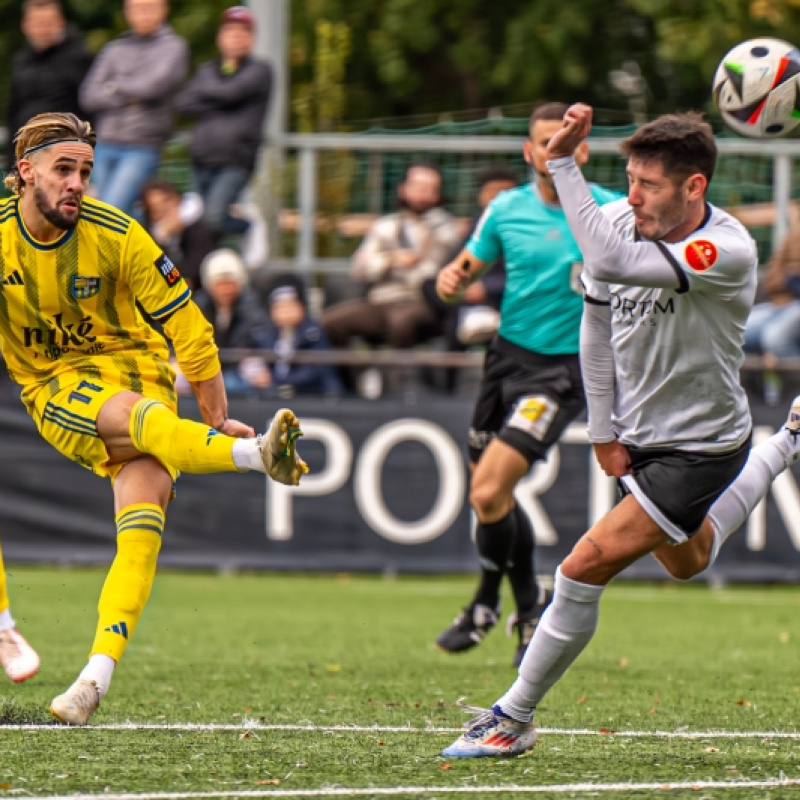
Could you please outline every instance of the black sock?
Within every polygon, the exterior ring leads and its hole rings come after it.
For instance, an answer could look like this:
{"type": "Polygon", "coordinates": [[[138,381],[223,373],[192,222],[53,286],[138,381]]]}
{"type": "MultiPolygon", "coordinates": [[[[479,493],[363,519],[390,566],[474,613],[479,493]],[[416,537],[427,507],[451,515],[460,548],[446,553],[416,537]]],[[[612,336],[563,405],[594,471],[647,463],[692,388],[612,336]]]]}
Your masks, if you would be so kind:
{"type": "Polygon", "coordinates": [[[530,615],[538,601],[539,588],[537,583],[535,569],[535,542],[533,528],[527,515],[520,506],[516,504],[515,508],[517,533],[507,568],[509,580],[519,616],[523,618],[530,615]]]}
{"type": "Polygon", "coordinates": [[[495,609],[499,607],[500,586],[510,558],[517,532],[517,519],[513,508],[506,516],[493,523],[478,523],[476,538],[478,552],[481,558],[481,580],[474,601],[495,609]]]}

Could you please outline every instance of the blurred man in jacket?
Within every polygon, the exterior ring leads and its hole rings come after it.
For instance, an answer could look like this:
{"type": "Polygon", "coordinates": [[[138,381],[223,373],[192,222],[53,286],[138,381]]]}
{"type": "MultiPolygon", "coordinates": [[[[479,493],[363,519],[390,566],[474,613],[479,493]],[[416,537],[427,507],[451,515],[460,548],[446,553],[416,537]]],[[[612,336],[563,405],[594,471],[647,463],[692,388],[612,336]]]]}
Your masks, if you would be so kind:
{"type": "Polygon", "coordinates": [[[174,130],[173,105],[175,94],[188,73],[188,44],[167,25],[168,6],[166,0],[125,0],[124,13],[130,29],[101,49],[80,90],[81,105],[95,117],[98,138],[92,180],[100,199],[130,214],[146,180],[157,172],[163,146],[174,130]]]}
{"type": "MultiPolygon", "coordinates": [[[[21,28],[26,38],[26,45],[12,57],[10,95],[7,113],[7,130],[12,133],[20,129],[30,118],[45,112],[67,112],[85,116],[78,100],[79,88],[93,60],[78,30],[66,21],[59,0],[26,0],[22,5],[21,28]]],[[[9,170],[13,165],[15,149],[10,135],[6,144],[7,153],[6,162],[9,170]]]]}
{"type": "Polygon", "coordinates": [[[190,150],[193,164],[196,189],[203,196],[205,222],[219,240],[224,234],[244,234],[251,223],[245,218],[230,216],[230,206],[235,203],[254,172],[272,85],[272,70],[270,65],[251,56],[255,40],[255,18],[245,6],[234,6],[223,12],[217,37],[218,58],[201,66],[178,98],[177,107],[181,114],[196,119],[190,150]]]}

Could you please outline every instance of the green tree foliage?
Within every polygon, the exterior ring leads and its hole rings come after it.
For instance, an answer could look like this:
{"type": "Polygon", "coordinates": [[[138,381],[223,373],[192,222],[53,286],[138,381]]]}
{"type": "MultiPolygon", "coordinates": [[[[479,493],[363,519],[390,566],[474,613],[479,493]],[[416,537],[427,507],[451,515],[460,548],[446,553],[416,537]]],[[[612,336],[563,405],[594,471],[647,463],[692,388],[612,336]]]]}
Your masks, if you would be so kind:
{"type": "Polygon", "coordinates": [[[645,84],[643,97],[648,115],[679,109],[709,107],[711,77],[721,56],[738,41],[760,35],[776,36],[800,44],[800,0],[535,0],[323,0],[292,0],[292,84],[314,82],[315,24],[322,19],[345,23],[352,33],[352,53],[347,69],[347,106],[343,115],[354,128],[368,119],[417,115],[428,120],[433,115],[494,106],[528,105],[536,99],[584,100],[609,111],[608,122],[627,120],[632,99],[610,81],[610,72],[635,64],[645,84]]]}
{"type": "Polygon", "coordinates": [[[710,82],[719,61],[728,50],[740,41],[759,36],[772,36],[800,44],[800,0],[629,0],[630,6],[652,22],[654,33],[653,57],[670,68],[677,80],[680,92],[676,100],[682,107],[702,108],[708,106],[710,82]]]}
{"type": "MultiPolygon", "coordinates": [[[[609,75],[623,67],[641,77],[642,100],[649,115],[679,108],[709,108],[711,76],[721,56],[738,41],[758,35],[774,35],[800,44],[800,0],[502,0],[289,0],[291,22],[290,60],[293,127],[308,129],[364,128],[369,120],[399,116],[429,120],[443,114],[517,105],[517,116],[536,99],[585,100],[607,110],[608,121],[628,121],[632,100],[609,75]]],[[[232,0],[171,0],[171,23],[190,43],[195,64],[214,56],[218,15],[232,0]]],[[[125,28],[120,1],[63,0],[68,17],[82,30],[94,52],[125,28]]],[[[21,0],[0,0],[0,110],[5,108],[10,57],[24,42],[19,26],[21,0]]]]}
{"type": "Polygon", "coordinates": [[[353,120],[392,116],[440,114],[460,110],[529,103],[536,98],[588,99],[608,107],[625,108],[628,100],[608,89],[607,73],[627,60],[638,61],[662,94],[664,84],[651,57],[653,22],[623,0],[536,0],[504,0],[369,0],[311,0],[292,3],[292,82],[313,80],[314,21],[322,18],[343,21],[353,33],[352,55],[347,72],[348,101],[346,117],[353,120]]]}

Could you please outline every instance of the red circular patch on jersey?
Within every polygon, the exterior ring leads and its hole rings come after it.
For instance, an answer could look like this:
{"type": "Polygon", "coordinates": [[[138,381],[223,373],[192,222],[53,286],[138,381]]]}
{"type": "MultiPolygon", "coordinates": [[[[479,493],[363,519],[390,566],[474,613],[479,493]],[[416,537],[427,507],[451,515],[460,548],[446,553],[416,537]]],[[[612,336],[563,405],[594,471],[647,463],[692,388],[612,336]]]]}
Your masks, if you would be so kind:
{"type": "Polygon", "coordinates": [[[709,270],[715,263],[718,256],[718,252],[716,246],[712,243],[706,240],[696,240],[687,244],[685,251],[685,257],[686,261],[692,270],[702,272],[709,270]]]}

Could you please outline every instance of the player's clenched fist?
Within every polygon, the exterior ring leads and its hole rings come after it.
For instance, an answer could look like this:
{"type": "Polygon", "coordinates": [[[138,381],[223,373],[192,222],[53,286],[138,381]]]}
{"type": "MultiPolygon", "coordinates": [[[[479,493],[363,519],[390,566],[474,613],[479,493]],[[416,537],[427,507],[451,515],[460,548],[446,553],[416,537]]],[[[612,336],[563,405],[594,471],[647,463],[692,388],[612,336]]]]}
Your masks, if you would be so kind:
{"type": "Polygon", "coordinates": [[[438,273],[436,281],[436,290],[439,297],[446,302],[456,302],[460,300],[464,291],[470,283],[471,279],[469,268],[469,262],[461,263],[458,259],[447,265],[438,273]]]}

